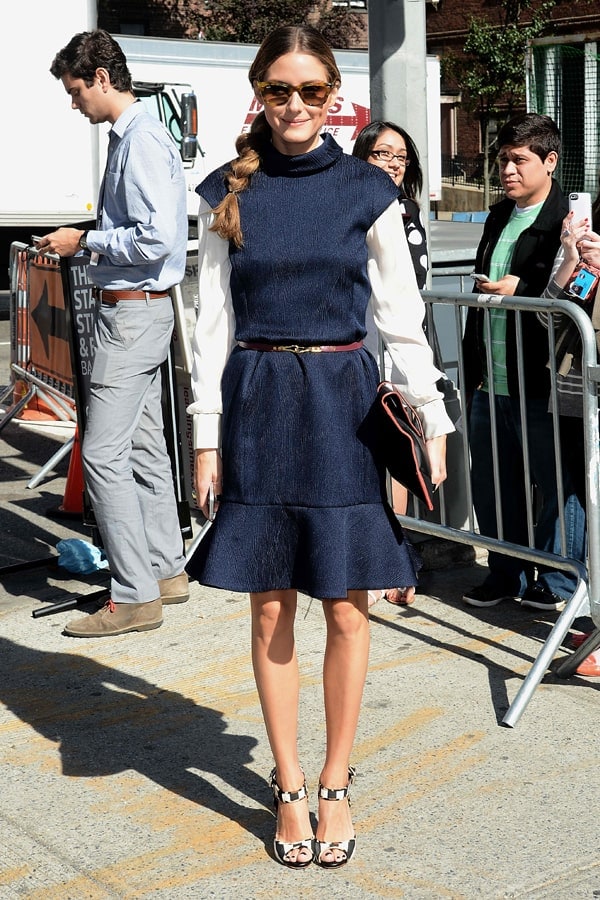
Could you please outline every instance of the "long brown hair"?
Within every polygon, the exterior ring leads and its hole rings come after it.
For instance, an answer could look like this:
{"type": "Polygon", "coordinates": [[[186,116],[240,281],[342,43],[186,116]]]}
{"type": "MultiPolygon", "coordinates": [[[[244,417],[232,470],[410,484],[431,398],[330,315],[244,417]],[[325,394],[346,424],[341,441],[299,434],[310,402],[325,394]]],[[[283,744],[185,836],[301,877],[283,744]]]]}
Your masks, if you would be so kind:
{"type": "MultiPolygon", "coordinates": [[[[222,238],[233,241],[236,247],[241,247],[243,243],[237,195],[249,187],[252,176],[260,168],[261,158],[260,153],[261,145],[270,140],[272,131],[262,110],[254,120],[249,132],[239,135],[235,144],[237,156],[229,165],[224,177],[228,190],[227,195],[213,211],[214,221],[210,228],[222,238]]],[[[341,79],[332,49],[319,31],[308,25],[282,26],[274,30],[264,39],[250,68],[248,76],[253,88],[256,81],[261,81],[272,64],[283,55],[295,52],[305,53],[318,59],[326,69],[331,82],[339,86],[341,79]]]]}

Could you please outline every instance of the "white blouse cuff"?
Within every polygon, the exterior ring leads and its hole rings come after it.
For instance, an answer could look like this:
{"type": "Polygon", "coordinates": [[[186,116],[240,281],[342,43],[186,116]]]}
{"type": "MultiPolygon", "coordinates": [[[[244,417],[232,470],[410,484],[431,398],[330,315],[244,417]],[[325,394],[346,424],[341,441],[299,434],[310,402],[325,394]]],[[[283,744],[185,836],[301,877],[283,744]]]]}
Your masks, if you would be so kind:
{"type": "Polygon", "coordinates": [[[416,411],[423,425],[426,440],[442,435],[452,433],[455,429],[453,424],[447,413],[443,399],[435,399],[416,408],[416,411]]]}
{"type": "Polygon", "coordinates": [[[220,448],[221,419],[221,413],[214,413],[202,414],[194,413],[192,404],[187,410],[188,414],[193,414],[193,444],[195,449],[216,449],[220,448]]]}

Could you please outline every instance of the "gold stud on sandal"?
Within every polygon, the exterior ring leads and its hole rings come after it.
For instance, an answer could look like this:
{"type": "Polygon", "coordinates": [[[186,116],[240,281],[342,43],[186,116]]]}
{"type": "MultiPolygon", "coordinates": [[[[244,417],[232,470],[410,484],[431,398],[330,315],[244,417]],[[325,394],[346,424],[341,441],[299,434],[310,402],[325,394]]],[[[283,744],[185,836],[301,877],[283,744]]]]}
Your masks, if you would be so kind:
{"type": "MultiPolygon", "coordinates": [[[[337,868],[347,864],[355,853],[356,845],[356,837],[347,840],[334,842],[314,840],[314,862],[324,868],[337,868]],[[344,859],[328,861],[323,859],[324,854],[337,850],[345,854],[344,859]]],[[[354,780],[356,770],[351,766],[348,771],[348,783],[344,788],[336,789],[327,789],[319,782],[318,797],[325,800],[336,801],[346,798],[350,807],[350,787],[354,780]]]]}
{"type": "MultiPolygon", "coordinates": [[[[274,840],[274,855],[279,862],[287,867],[299,869],[307,867],[312,862],[314,854],[314,836],[303,840],[294,842],[285,842],[278,840],[276,833],[274,840]],[[308,859],[299,860],[298,857],[303,848],[310,852],[308,859]],[[294,849],[299,851],[296,860],[291,860],[287,857],[294,849]]],[[[278,784],[276,778],[276,769],[273,769],[270,775],[270,784],[274,798],[274,807],[276,812],[279,803],[289,803],[298,802],[308,798],[308,794],[305,780],[300,790],[292,792],[283,791],[278,784]]]]}

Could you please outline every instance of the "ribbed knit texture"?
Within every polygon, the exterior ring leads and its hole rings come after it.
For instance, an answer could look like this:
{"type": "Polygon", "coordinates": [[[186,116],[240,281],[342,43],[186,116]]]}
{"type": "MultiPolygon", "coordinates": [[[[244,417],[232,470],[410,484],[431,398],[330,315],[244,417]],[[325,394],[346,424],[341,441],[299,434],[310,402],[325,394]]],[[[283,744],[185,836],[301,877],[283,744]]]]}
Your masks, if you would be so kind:
{"type": "MultiPolygon", "coordinates": [[[[215,522],[187,568],[201,583],[241,592],[295,588],[320,599],[345,597],[349,589],[371,589],[416,583],[415,555],[385,501],[383,476],[356,434],[375,396],[378,374],[376,363],[366,350],[313,354],[250,351],[236,348],[223,375],[223,500],[215,522]]],[[[286,157],[267,145],[261,170],[254,175],[249,189],[239,195],[244,245],[241,251],[231,247],[231,285],[238,340],[309,344],[346,344],[365,337],[365,313],[370,294],[365,234],[382,212],[397,199],[397,190],[385,172],[346,154],[328,134],[317,150],[302,156],[286,157]]],[[[214,207],[225,194],[222,170],[211,174],[197,191],[214,207]]]]}

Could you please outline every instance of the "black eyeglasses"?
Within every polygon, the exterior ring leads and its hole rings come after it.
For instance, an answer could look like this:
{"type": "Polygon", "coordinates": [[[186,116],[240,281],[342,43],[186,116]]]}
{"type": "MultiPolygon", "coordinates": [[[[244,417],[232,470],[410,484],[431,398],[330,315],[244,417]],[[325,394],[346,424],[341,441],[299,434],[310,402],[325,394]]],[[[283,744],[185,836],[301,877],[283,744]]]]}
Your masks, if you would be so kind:
{"type": "Polygon", "coordinates": [[[370,151],[370,155],[379,160],[389,162],[394,159],[398,160],[398,164],[404,167],[410,166],[410,159],[402,154],[395,154],[390,151],[381,149],[383,150],[374,150],[370,151]]]}
{"type": "Polygon", "coordinates": [[[293,85],[283,82],[272,81],[268,82],[256,81],[255,86],[263,102],[271,106],[282,106],[288,103],[293,94],[297,92],[305,105],[315,107],[323,107],[331,93],[334,84],[316,81],[303,83],[299,85],[293,85]]]}

